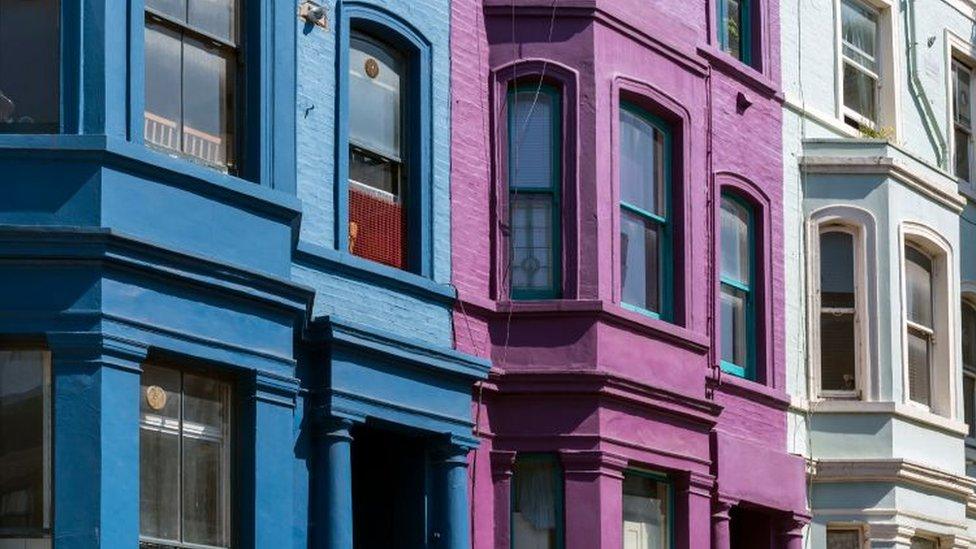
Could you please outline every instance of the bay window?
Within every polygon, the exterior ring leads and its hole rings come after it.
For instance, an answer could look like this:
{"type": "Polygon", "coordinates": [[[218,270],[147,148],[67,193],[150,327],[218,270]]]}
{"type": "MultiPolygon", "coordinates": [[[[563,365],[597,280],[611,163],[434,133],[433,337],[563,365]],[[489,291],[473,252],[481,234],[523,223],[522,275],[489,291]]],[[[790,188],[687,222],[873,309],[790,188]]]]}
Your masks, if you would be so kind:
{"type": "Polygon", "coordinates": [[[624,474],[623,487],[623,515],[624,549],[670,549],[672,545],[672,532],[671,523],[673,511],[672,506],[671,487],[666,477],[657,474],[634,471],[629,471],[624,474]]]}
{"type": "Polygon", "coordinates": [[[905,248],[906,312],[907,310],[906,327],[909,397],[911,401],[928,406],[932,403],[931,387],[932,381],[932,366],[934,330],[933,277],[933,263],[931,257],[915,246],[908,244],[905,248]]]}
{"type": "Polygon", "coordinates": [[[669,208],[670,154],[670,134],[667,127],[662,121],[635,105],[622,103],[620,110],[619,140],[620,230],[620,253],[621,303],[656,317],[669,319],[671,312],[670,288],[671,284],[671,222],[669,208]]]}
{"type": "Polygon", "coordinates": [[[59,131],[60,117],[60,0],[0,0],[0,133],[55,133],[59,131]]]}
{"type": "Polygon", "coordinates": [[[354,31],[350,39],[349,62],[349,183],[348,187],[349,249],[354,255],[404,270],[408,265],[409,205],[404,149],[405,145],[403,112],[406,92],[406,61],[399,51],[381,41],[363,33],[354,31]]]}
{"type": "Polygon", "coordinates": [[[508,92],[508,186],[510,262],[508,275],[512,298],[519,299],[557,298],[561,293],[561,174],[562,168],[561,97],[556,89],[548,85],[529,82],[523,85],[513,85],[508,92]]]}
{"type": "Polygon", "coordinates": [[[863,126],[870,128],[876,128],[879,122],[879,93],[881,66],[879,47],[879,11],[858,0],[841,0],[841,29],[842,53],[841,68],[843,107],[843,115],[845,122],[856,128],[863,126]]]}
{"type": "Polygon", "coordinates": [[[46,351],[31,349],[0,350],[0,547],[49,547],[52,529],[51,418],[52,406],[50,356],[46,351]]]}
{"type": "Polygon", "coordinates": [[[752,208],[738,198],[723,193],[721,200],[720,226],[721,270],[720,274],[721,344],[721,362],[723,370],[738,376],[753,379],[755,375],[754,368],[755,285],[753,279],[755,275],[753,261],[753,219],[752,208]]]}
{"type": "Polygon", "coordinates": [[[861,321],[859,317],[860,300],[857,289],[855,242],[855,233],[845,227],[836,226],[823,229],[819,237],[819,287],[817,303],[819,310],[819,389],[821,396],[850,396],[856,394],[858,387],[858,358],[859,352],[858,329],[861,321]]]}
{"type": "Polygon", "coordinates": [[[952,80],[953,137],[953,171],[955,176],[968,182],[972,180],[971,173],[974,156],[973,133],[972,70],[968,65],[954,58],[951,62],[952,80]]]}
{"type": "Polygon", "coordinates": [[[151,549],[190,546],[227,547],[231,546],[231,450],[232,439],[231,418],[231,388],[229,383],[191,371],[150,364],[143,367],[141,386],[140,453],[140,546],[151,549]]]}
{"type": "Polygon", "coordinates": [[[237,171],[237,135],[238,101],[237,71],[240,46],[238,36],[239,11],[236,0],[145,0],[145,79],[144,140],[150,146],[232,173],[237,171]]]}
{"type": "Polygon", "coordinates": [[[561,549],[564,542],[562,473],[554,455],[536,454],[534,455],[521,455],[516,459],[512,481],[511,535],[512,549],[561,549]]]}

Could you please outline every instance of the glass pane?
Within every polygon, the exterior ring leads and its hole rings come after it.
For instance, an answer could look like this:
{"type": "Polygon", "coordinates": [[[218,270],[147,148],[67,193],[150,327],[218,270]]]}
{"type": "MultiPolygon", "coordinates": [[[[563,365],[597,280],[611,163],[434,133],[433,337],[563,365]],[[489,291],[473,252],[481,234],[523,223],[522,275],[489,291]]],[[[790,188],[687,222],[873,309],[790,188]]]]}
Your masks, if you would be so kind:
{"type": "Polygon", "coordinates": [[[971,158],[972,150],[970,134],[957,126],[954,130],[954,175],[960,178],[968,181],[971,176],[971,158]]]}
{"type": "Polygon", "coordinates": [[[181,115],[181,44],[179,34],[159,25],[147,21],[145,35],[145,53],[146,57],[145,74],[145,108],[144,137],[147,142],[166,149],[179,150],[182,142],[181,115]]]}
{"type": "Polygon", "coordinates": [[[168,16],[178,21],[185,22],[186,18],[186,0],[145,0],[145,4],[146,8],[153,10],[168,16]]]}
{"type": "Polygon", "coordinates": [[[906,246],[906,263],[905,270],[908,319],[918,324],[932,328],[932,281],[931,277],[932,267],[931,259],[914,247],[906,246]]]}
{"type": "Polygon", "coordinates": [[[914,537],[911,540],[911,544],[910,549],[938,549],[938,543],[934,540],[924,538],[914,537]]]}
{"type": "Polygon", "coordinates": [[[825,232],[820,235],[820,276],[821,308],[855,308],[854,242],[853,235],[842,232],[825,232]]]}
{"type": "Polygon", "coordinates": [[[554,186],[554,165],[558,160],[554,135],[554,117],[556,109],[555,98],[549,94],[541,92],[537,93],[534,87],[512,93],[509,106],[512,111],[509,121],[513,125],[509,129],[509,154],[513,160],[510,164],[510,187],[533,188],[549,188],[554,186]]]}
{"type": "Polygon", "coordinates": [[[827,530],[827,549],[861,549],[860,531],[855,530],[827,530]]]}
{"type": "Polygon", "coordinates": [[[235,84],[235,59],[229,52],[204,42],[185,37],[184,46],[183,88],[184,130],[182,152],[212,165],[234,165],[234,145],[235,122],[234,118],[235,84]]]}
{"type": "Polygon", "coordinates": [[[0,133],[55,133],[59,131],[60,95],[60,27],[59,23],[60,5],[59,0],[0,0],[0,133]]]}
{"type": "Polygon", "coordinates": [[[520,459],[515,462],[513,481],[514,495],[512,505],[512,533],[513,549],[557,549],[558,507],[561,503],[558,499],[559,490],[557,484],[559,480],[558,470],[551,459],[520,459]]]}
{"type": "Polygon", "coordinates": [[[721,324],[722,360],[745,368],[748,364],[748,356],[747,297],[746,293],[723,284],[721,295],[721,324]]]}
{"type": "Polygon", "coordinates": [[[179,540],[180,502],[180,440],[181,379],[178,370],[145,364],[141,380],[140,419],[140,529],[141,535],[170,540],[179,540]]]}
{"type": "Polygon", "coordinates": [[[748,208],[736,200],[723,196],[721,203],[721,263],[722,275],[747,285],[751,284],[751,253],[749,240],[750,236],[750,213],[748,208]]]}
{"type": "Polygon", "coordinates": [[[963,302],[961,307],[962,311],[962,317],[961,321],[962,327],[962,347],[963,365],[976,370],[976,309],[967,302],[963,302]]]}
{"type": "Polygon", "coordinates": [[[842,5],[842,31],[844,50],[844,55],[872,71],[877,73],[876,56],[877,12],[854,0],[845,0],[842,5]]]}
{"type": "Polygon", "coordinates": [[[971,94],[971,73],[969,69],[954,61],[952,66],[954,87],[953,94],[953,109],[955,122],[967,128],[971,128],[971,106],[970,102],[971,94]]]}
{"type": "Polygon", "coordinates": [[[620,111],[620,178],[621,200],[644,211],[665,217],[667,213],[665,207],[664,133],[658,129],[644,118],[623,107],[620,111]]]}
{"type": "Polygon", "coordinates": [[[183,479],[184,541],[194,543],[217,546],[229,546],[230,452],[230,390],[228,384],[186,372],[184,376],[183,479]]]}
{"type": "Polygon", "coordinates": [[[732,56],[738,59],[742,58],[743,21],[742,18],[742,7],[739,0],[727,0],[726,7],[726,29],[728,37],[726,49],[732,56]]]}
{"type": "Polygon", "coordinates": [[[396,160],[401,160],[401,138],[402,132],[401,91],[404,74],[404,62],[395,51],[359,34],[353,34],[350,40],[349,65],[350,76],[349,83],[349,138],[351,142],[375,153],[396,160]]]}
{"type": "Polygon", "coordinates": [[[623,509],[624,549],[670,549],[668,485],[643,475],[633,474],[625,474],[623,482],[623,509]]]}
{"type": "Polygon", "coordinates": [[[820,332],[821,368],[821,389],[827,391],[852,391],[856,389],[855,367],[856,363],[855,332],[855,318],[853,313],[823,312],[821,316],[820,332]]]}
{"type": "Polygon", "coordinates": [[[50,453],[49,400],[49,385],[44,352],[33,350],[0,351],[0,530],[28,532],[49,527],[49,466],[47,462],[50,453]]]}
{"type": "Polygon", "coordinates": [[[354,182],[359,183],[374,190],[378,191],[390,201],[399,201],[401,197],[399,186],[399,179],[400,167],[399,163],[375,154],[356,146],[350,146],[349,153],[349,179],[354,182]]]}
{"type": "Polygon", "coordinates": [[[511,287],[516,290],[550,290],[554,288],[553,253],[552,198],[547,195],[524,194],[512,193],[510,198],[511,218],[511,287]]]}
{"type": "Polygon", "coordinates": [[[236,0],[189,0],[189,9],[188,18],[191,26],[204,31],[217,37],[225,39],[231,42],[236,42],[236,0]]]}
{"type": "Polygon", "coordinates": [[[968,426],[968,437],[976,437],[976,416],[974,416],[974,399],[976,399],[976,378],[969,375],[964,375],[963,386],[964,419],[968,426]]]}
{"type": "Polygon", "coordinates": [[[844,66],[844,86],[843,93],[845,106],[872,122],[876,122],[876,98],[877,84],[875,78],[845,61],[844,66]]]}
{"type": "Polygon", "coordinates": [[[928,405],[930,401],[930,364],[929,359],[930,347],[929,338],[925,335],[909,329],[907,333],[908,338],[909,396],[911,400],[923,404],[928,405]]]}
{"type": "Polygon", "coordinates": [[[659,229],[657,224],[621,208],[621,270],[622,302],[656,312],[661,312],[660,290],[660,270],[659,229]]]}

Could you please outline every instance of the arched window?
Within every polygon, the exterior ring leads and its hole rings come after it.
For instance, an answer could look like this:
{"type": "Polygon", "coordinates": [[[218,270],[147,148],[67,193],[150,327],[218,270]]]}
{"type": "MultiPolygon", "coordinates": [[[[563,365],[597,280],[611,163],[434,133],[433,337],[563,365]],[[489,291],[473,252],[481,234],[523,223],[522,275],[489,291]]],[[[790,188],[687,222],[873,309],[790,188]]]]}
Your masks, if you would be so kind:
{"type": "Polygon", "coordinates": [[[928,406],[932,404],[932,373],[933,341],[935,333],[933,293],[933,260],[928,254],[912,244],[906,244],[905,249],[906,330],[909,398],[914,402],[928,406]]]}
{"type": "Polygon", "coordinates": [[[843,226],[830,226],[821,230],[819,238],[819,355],[820,359],[819,378],[819,391],[821,396],[849,396],[858,390],[858,349],[860,345],[858,335],[860,300],[857,281],[856,234],[850,228],[843,226]]]}
{"type": "Polygon", "coordinates": [[[557,89],[529,78],[526,84],[514,83],[508,90],[508,180],[510,228],[510,278],[511,296],[516,299],[543,299],[560,297],[562,288],[561,253],[561,198],[562,166],[561,95],[557,89]]]}
{"type": "Polygon", "coordinates": [[[348,189],[349,251],[358,256],[402,269],[408,268],[409,236],[412,230],[409,218],[409,168],[406,164],[403,109],[407,93],[406,62],[402,53],[380,40],[364,33],[353,31],[350,38],[349,54],[348,189]]]}
{"type": "Polygon", "coordinates": [[[721,266],[720,279],[721,299],[721,362],[723,370],[738,376],[755,379],[755,286],[754,281],[755,273],[753,244],[754,236],[754,224],[752,208],[739,198],[723,193],[721,200],[720,228],[721,266]]]}
{"type": "Polygon", "coordinates": [[[671,138],[668,126],[661,120],[633,104],[622,102],[620,110],[619,150],[620,212],[620,256],[621,300],[623,304],[660,318],[671,319],[672,229],[669,209],[670,187],[671,138]]]}

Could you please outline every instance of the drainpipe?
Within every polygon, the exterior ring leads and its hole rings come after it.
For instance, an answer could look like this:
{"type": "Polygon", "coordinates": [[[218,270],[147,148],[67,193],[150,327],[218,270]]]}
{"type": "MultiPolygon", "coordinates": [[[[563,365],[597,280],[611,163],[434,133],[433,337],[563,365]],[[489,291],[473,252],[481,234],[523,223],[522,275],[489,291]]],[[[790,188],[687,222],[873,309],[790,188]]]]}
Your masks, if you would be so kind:
{"type": "Polygon", "coordinates": [[[909,86],[915,101],[920,107],[923,115],[923,120],[927,135],[935,150],[938,165],[943,169],[948,169],[947,158],[947,146],[943,135],[940,130],[938,121],[932,108],[919,76],[918,68],[917,53],[918,42],[916,34],[916,23],[915,0],[905,0],[905,7],[904,14],[906,32],[911,33],[907,37],[907,65],[909,80],[909,86]]]}

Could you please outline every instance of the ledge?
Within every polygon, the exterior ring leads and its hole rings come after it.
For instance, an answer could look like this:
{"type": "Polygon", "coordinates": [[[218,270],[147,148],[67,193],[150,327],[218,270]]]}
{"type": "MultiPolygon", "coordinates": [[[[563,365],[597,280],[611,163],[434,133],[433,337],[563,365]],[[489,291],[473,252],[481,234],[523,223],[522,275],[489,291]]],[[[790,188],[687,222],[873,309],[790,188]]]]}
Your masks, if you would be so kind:
{"type": "Polygon", "coordinates": [[[848,460],[842,459],[816,460],[813,465],[811,479],[814,483],[852,483],[869,482],[913,485],[955,496],[968,501],[976,488],[976,480],[964,475],[954,474],[902,459],[894,458],[882,459],[858,459],[848,460]]]}
{"type": "Polygon", "coordinates": [[[509,316],[525,318],[554,317],[570,318],[591,317],[596,321],[600,321],[655,338],[699,354],[706,354],[710,346],[707,336],[660,319],[629,310],[617,304],[599,300],[569,300],[495,301],[459,296],[458,309],[467,314],[480,315],[491,320],[507,320],[509,316]]]}
{"type": "Polygon", "coordinates": [[[267,188],[258,184],[186,160],[150,149],[143,145],[104,135],[34,135],[0,134],[0,159],[13,158],[20,160],[32,158],[65,161],[96,161],[110,167],[126,170],[148,178],[205,195],[213,196],[250,209],[255,209],[294,224],[301,214],[301,203],[296,196],[267,188]]]}
{"type": "Polygon", "coordinates": [[[457,294],[454,288],[449,284],[436,282],[428,278],[361,258],[349,253],[317,245],[300,239],[294,251],[294,261],[312,268],[325,270],[359,279],[373,284],[391,288],[416,297],[448,305],[453,304],[457,294]]]}
{"type": "Polygon", "coordinates": [[[791,404],[791,408],[799,412],[815,414],[885,414],[928,427],[963,438],[968,432],[968,426],[963,422],[949,419],[907,404],[890,401],[873,401],[851,400],[844,399],[808,401],[795,398],[791,404]]]}
{"type": "Polygon", "coordinates": [[[773,98],[780,102],[785,101],[778,85],[761,72],[737,59],[726,52],[711,45],[704,45],[697,48],[698,54],[706,59],[710,65],[723,74],[747,86],[756,92],[768,98],[773,98]]]}
{"type": "Polygon", "coordinates": [[[746,398],[752,401],[760,402],[776,409],[785,411],[790,407],[791,401],[785,390],[767,386],[759,382],[746,379],[722,372],[720,378],[708,377],[707,386],[725,394],[746,398]]]}

